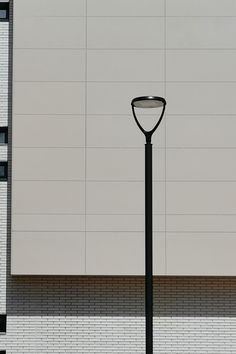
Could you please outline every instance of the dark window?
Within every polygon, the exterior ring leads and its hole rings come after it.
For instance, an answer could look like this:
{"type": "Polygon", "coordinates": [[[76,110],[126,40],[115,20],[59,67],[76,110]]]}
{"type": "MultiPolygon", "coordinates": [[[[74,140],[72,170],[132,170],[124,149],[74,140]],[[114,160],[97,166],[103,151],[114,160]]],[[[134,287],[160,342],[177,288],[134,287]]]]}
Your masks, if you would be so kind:
{"type": "Polygon", "coordinates": [[[0,354],[6,354],[6,352],[7,351],[4,350],[0,351],[0,354]]]}
{"type": "Polygon", "coordinates": [[[7,144],[8,142],[8,128],[6,127],[0,127],[0,144],[7,144]]]}
{"type": "Polygon", "coordinates": [[[0,317],[0,332],[4,332],[5,334],[6,330],[6,324],[7,316],[5,314],[1,314],[0,317]]]}
{"type": "Polygon", "coordinates": [[[7,180],[8,172],[8,165],[6,161],[0,161],[0,181],[5,181],[7,180]]]}
{"type": "Polygon", "coordinates": [[[9,3],[5,2],[1,2],[0,5],[0,21],[8,21],[9,19],[9,3]]]}

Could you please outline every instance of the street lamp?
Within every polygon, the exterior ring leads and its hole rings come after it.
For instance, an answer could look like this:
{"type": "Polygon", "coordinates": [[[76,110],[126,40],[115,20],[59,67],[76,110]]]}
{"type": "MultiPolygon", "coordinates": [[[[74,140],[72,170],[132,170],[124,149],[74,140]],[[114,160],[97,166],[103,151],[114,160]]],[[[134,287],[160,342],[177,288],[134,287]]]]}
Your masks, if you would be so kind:
{"type": "Polygon", "coordinates": [[[166,105],[166,101],[164,98],[155,96],[143,96],[134,98],[131,102],[133,115],[136,123],[145,136],[146,140],[145,149],[145,308],[146,330],[146,354],[153,354],[153,247],[152,245],[153,241],[152,210],[152,146],[151,139],[153,134],[160,124],[164,114],[166,105]],[[159,118],[153,129],[149,130],[144,129],[137,118],[135,108],[144,109],[149,108],[161,108],[162,110],[159,118]]]}

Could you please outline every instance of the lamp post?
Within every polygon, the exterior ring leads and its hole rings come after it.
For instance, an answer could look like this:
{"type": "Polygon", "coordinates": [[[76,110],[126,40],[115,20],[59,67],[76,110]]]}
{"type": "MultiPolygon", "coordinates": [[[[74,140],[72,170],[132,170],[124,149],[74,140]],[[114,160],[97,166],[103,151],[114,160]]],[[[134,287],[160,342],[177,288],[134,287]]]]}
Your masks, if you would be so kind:
{"type": "Polygon", "coordinates": [[[145,149],[145,309],[146,331],[146,354],[153,354],[153,247],[152,243],[153,243],[152,208],[152,146],[151,139],[153,134],[160,124],[163,117],[166,105],[166,102],[164,98],[155,96],[143,96],[134,98],[131,103],[134,118],[139,128],[145,136],[146,140],[145,149]],[[162,108],[162,110],[159,118],[153,129],[149,130],[144,129],[137,118],[135,108],[139,108],[144,109],[149,108],[162,108]]]}

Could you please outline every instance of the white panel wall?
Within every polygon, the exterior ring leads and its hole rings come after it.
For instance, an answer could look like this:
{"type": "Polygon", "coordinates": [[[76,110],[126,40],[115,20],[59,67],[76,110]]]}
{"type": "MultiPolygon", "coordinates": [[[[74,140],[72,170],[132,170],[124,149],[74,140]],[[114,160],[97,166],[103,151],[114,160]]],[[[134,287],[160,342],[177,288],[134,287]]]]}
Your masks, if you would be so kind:
{"type": "MultiPolygon", "coordinates": [[[[235,166],[235,116],[236,112],[235,93],[236,8],[233,0],[222,1],[170,0],[120,0],[72,0],[68,2],[15,0],[13,114],[13,254],[17,255],[17,262],[12,258],[12,272],[16,274],[31,273],[34,268],[20,263],[27,260],[17,242],[25,232],[30,239],[36,233],[48,235],[64,237],[64,251],[69,248],[67,235],[84,233],[82,256],[78,260],[78,265],[83,258],[83,267],[77,269],[78,274],[101,275],[140,275],[144,273],[144,138],[135,125],[130,108],[130,100],[137,95],[159,95],[167,98],[167,111],[163,122],[154,138],[154,251],[155,273],[161,275],[234,275],[234,235],[236,231],[233,219],[236,212],[235,193],[236,171],[235,166]]],[[[74,274],[72,267],[64,264],[64,274],[74,274]]],[[[42,271],[38,261],[36,274],[47,274],[46,265],[42,271]]],[[[55,265],[48,269],[48,274],[58,274],[55,265]]],[[[45,243],[45,255],[50,247],[45,243]]]]}
{"type": "MultiPolygon", "coordinates": [[[[14,4],[15,25],[14,36],[13,149],[13,227],[12,272],[16,274],[32,273],[41,274],[107,274],[144,274],[143,248],[144,234],[144,158],[143,149],[144,139],[138,131],[130,114],[130,102],[133,96],[156,92],[164,96],[165,61],[164,44],[164,1],[150,1],[149,8],[142,2],[137,4],[132,1],[97,4],[92,1],[71,1],[72,13],[68,9],[62,14],[62,1],[56,6],[53,1],[30,4],[16,0],[14,4]],[[28,266],[30,259],[23,255],[26,244],[41,237],[45,255],[51,250],[56,263],[58,252],[46,243],[44,233],[53,243],[56,234],[65,241],[62,253],[67,251],[71,229],[77,235],[86,232],[84,240],[81,244],[85,264],[75,271],[65,264],[66,257],[60,259],[65,270],[56,270],[56,265],[42,268],[39,260],[33,268],[28,266]],[[131,251],[138,246],[136,254],[131,251]],[[146,67],[145,71],[139,69],[146,67]]],[[[165,142],[165,124],[160,130],[154,153],[154,192],[156,196],[154,230],[161,230],[162,234],[155,234],[155,248],[161,256],[155,262],[155,269],[165,275],[165,169],[165,153],[163,149],[165,142]]],[[[36,247],[31,248],[31,260],[37,261],[36,247]]],[[[70,250],[66,254],[70,258],[70,250]]]]}
{"type": "MultiPolygon", "coordinates": [[[[136,127],[131,114],[130,105],[131,99],[136,96],[154,93],[164,96],[164,46],[164,1],[148,1],[148,3],[129,1],[104,1],[100,3],[90,0],[88,4],[88,30],[87,77],[88,81],[87,90],[87,147],[87,248],[87,273],[92,274],[144,274],[144,153],[143,149],[144,139],[136,127]]],[[[154,228],[163,232],[154,235],[154,252],[156,256],[154,270],[160,274],[165,274],[165,219],[163,215],[165,211],[165,169],[165,151],[155,149],[154,154],[154,190],[155,198],[154,211],[156,215],[154,228]]],[[[165,143],[165,126],[163,124],[158,135],[158,146],[163,147],[165,143]]]]}
{"type": "Polygon", "coordinates": [[[236,29],[234,16],[236,9],[234,1],[178,1],[166,0],[166,85],[168,105],[166,140],[166,210],[167,214],[166,223],[166,254],[167,274],[235,275],[234,269],[235,231],[234,223],[235,213],[234,197],[235,191],[235,170],[234,166],[235,146],[235,136],[234,131],[236,108],[234,95],[235,91],[235,67],[233,61],[236,47],[235,36],[236,29]]]}
{"type": "Polygon", "coordinates": [[[85,1],[70,1],[65,3],[61,1],[16,1],[14,3],[13,80],[13,141],[12,208],[12,272],[19,274],[85,274],[85,196],[85,168],[86,164],[85,155],[86,71],[86,10],[85,1]]]}

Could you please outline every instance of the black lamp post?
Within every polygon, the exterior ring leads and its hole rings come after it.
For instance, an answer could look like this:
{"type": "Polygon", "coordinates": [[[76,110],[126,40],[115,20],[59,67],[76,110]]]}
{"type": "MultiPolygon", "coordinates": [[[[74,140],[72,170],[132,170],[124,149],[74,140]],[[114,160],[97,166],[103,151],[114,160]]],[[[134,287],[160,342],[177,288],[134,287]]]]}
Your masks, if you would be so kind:
{"type": "Polygon", "coordinates": [[[164,98],[155,96],[143,96],[134,98],[131,103],[133,115],[138,126],[145,136],[146,140],[145,149],[145,307],[146,329],[146,354],[153,354],[153,247],[152,243],[153,243],[152,208],[152,146],[151,139],[153,134],[158,127],[163,117],[166,105],[166,102],[164,98]],[[162,108],[161,114],[157,122],[152,130],[144,130],[136,116],[135,108],[162,108]]]}

